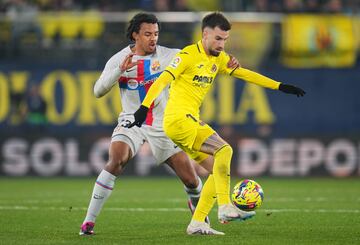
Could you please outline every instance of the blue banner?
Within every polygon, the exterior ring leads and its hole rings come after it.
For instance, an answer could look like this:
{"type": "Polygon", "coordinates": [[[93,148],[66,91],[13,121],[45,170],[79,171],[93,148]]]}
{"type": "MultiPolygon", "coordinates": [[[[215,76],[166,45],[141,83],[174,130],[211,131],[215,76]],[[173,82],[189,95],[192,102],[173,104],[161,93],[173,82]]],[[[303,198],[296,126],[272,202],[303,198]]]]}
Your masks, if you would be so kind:
{"type": "MultiPolygon", "coordinates": [[[[304,89],[307,93],[305,97],[300,98],[277,91],[267,90],[238,80],[227,76],[219,76],[203,104],[202,111],[202,119],[217,128],[226,125],[230,125],[249,134],[256,134],[259,127],[270,127],[272,136],[294,136],[301,135],[310,136],[327,135],[331,136],[348,135],[359,135],[360,129],[360,100],[358,94],[360,90],[360,69],[356,68],[348,69],[314,69],[310,70],[274,68],[259,72],[279,81],[296,85],[304,89]]],[[[0,70],[0,132],[10,132],[13,128],[17,131],[28,128],[26,117],[27,97],[33,84],[39,84],[39,92],[46,104],[47,131],[79,132],[93,128],[108,130],[116,124],[118,114],[121,110],[121,106],[119,89],[115,86],[109,94],[102,98],[98,99],[93,96],[93,85],[100,74],[100,70],[88,70],[72,67],[72,69],[54,69],[42,65],[41,69],[18,69],[0,70]]]]}

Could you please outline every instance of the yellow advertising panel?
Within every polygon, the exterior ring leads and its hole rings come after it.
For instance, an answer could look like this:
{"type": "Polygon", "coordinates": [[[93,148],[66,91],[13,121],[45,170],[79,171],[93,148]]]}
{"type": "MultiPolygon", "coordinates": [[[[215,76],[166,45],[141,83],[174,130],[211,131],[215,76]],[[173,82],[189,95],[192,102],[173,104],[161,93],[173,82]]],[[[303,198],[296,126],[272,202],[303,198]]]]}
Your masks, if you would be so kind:
{"type": "Polygon", "coordinates": [[[285,65],[290,67],[297,68],[335,67],[348,67],[354,65],[356,57],[356,44],[352,18],[341,15],[290,15],[285,18],[282,27],[282,60],[285,65]]]}
{"type": "Polygon", "coordinates": [[[358,17],[353,17],[354,31],[356,43],[356,46],[357,50],[360,50],[360,18],[358,17]]]}

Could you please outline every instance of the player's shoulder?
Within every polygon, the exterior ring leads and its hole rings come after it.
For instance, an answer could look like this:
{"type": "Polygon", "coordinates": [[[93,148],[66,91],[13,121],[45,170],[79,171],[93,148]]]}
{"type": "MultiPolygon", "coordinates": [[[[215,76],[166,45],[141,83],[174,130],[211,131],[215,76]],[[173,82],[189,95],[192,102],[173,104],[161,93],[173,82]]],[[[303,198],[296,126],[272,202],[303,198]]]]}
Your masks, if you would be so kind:
{"type": "Polygon", "coordinates": [[[126,46],[126,47],[114,54],[109,60],[114,59],[112,60],[116,59],[114,60],[120,60],[122,59],[132,52],[130,48],[130,46],[126,46]]]}
{"type": "Polygon", "coordinates": [[[194,57],[194,53],[196,56],[195,50],[196,46],[195,44],[195,48],[193,44],[185,47],[176,54],[177,59],[182,60],[186,60],[188,62],[192,62],[194,57]]]}
{"type": "Polygon", "coordinates": [[[229,54],[224,51],[221,51],[219,57],[222,58],[228,58],[229,56],[229,54]]]}
{"type": "Polygon", "coordinates": [[[183,48],[180,52],[181,53],[185,55],[190,55],[199,53],[197,46],[197,44],[193,44],[189,45],[183,48]]]}
{"type": "Polygon", "coordinates": [[[192,44],[185,47],[180,51],[177,54],[175,59],[178,59],[178,63],[183,62],[181,63],[191,64],[197,61],[198,60],[198,56],[197,56],[199,53],[196,47],[196,44],[192,44]]]}
{"type": "Polygon", "coordinates": [[[171,53],[177,53],[181,50],[176,48],[171,48],[159,45],[157,45],[157,52],[164,54],[171,53]]]}
{"type": "Polygon", "coordinates": [[[222,51],[221,53],[220,51],[220,55],[216,58],[221,62],[224,62],[228,60],[229,60],[230,57],[229,54],[224,51],[222,51]]]}
{"type": "Polygon", "coordinates": [[[171,48],[159,45],[157,47],[157,51],[156,51],[158,56],[163,57],[167,57],[171,58],[175,56],[180,50],[180,49],[175,48],[171,48]]]}
{"type": "Polygon", "coordinates": [[[224,51],[222,51],[217,57],[216,55],[214,62],[215,62],[219,65],[222,66],[228,62],[230,58],[228,54],[224,51]]]}

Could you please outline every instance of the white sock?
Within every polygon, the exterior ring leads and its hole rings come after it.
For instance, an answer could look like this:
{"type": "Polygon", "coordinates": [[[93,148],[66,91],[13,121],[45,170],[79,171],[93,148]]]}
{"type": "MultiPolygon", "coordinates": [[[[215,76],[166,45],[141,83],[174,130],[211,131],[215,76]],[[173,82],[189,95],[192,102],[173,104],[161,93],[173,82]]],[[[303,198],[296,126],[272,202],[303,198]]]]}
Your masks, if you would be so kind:
{"type": "Polygon", "coordinates": [[[192,189],[185,186],[184,187],[185,190],[188,196],[191,201],[192,204],[196,207],[199,200],[201,191],[203,186],[200,177],[198,177],[198,179],[199,183],[197,187],[192,189]]]}
{"type": "Polygon", "coordinates": [[[96,217],[97,217],[101,210],[103,205],[111,194],[115,183],[116,176],[113,175],[105,170],[102,170],[102,171],[99,175],[94,186],[93,192],[84,222],[95,222],[96,217]]]}

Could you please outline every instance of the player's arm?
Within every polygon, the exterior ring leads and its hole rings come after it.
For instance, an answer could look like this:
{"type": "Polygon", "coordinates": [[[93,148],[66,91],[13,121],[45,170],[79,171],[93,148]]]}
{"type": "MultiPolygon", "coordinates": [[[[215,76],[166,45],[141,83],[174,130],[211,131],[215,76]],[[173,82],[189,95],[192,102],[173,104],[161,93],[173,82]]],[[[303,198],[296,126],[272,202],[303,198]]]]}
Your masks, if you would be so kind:
{"type": "Polygon", "coordinates": [[[179,52],[173,59],[172,61],[152,85],[146,95],[141,105],[138,110],[134,114],[134,122],[127,126],[130,128],[136,125],[136,126],[141,127],[142,123],[146,120],[147,113],[152,102],[158,97],[161,92],[170,82],[174,80],[188,67],[189,61],[189,56],[187,52],[179,52]]]}
{"type": "Polygon", "coordinates": [[[94,85],[94,95],[98,98],[102,97],[103,96],[110,91],[113,86],[117,83],[119,78],[125,71],[126,70],[131,68],[136,65],[136,62],[132,62],[132,60],[133,54],[128,54],[120,65],[112,63],[115,62],[111,59],[108,61],[101,75],[94,85]]]}
{"type": "Polygon", "coordinates": [[[163,90],[174,78],[174,77],[169,71],[165,70],[156,80],[152,86],[150,88],[147,93],[142,103],[142,106],[149,108],[152,103],[160,94],[163,90]]]}
{"type": "Polygon", "coordinates": [[[293,94],[298,96],[304,96],[305,92],[305,91],[300,88],[297,87],[292,85],[281,83],[253,71],[247,69],[241,68],[235,68],[230,74],[233,76],[258,85],[267,88],[277,90],[279,90],[285,93],[293,94]]]}
{"type": "Polygon", "coordinates": [[[230,68],[230,67],[225,65],[231,61],[231,55],[224,53],[221,54],[222,61],[220,67],[220,73],[224,73],[244,80],[258,85],[264,87],[276,90],[279,90],[285,93],[294,94],[298,96],[304,96],[305,91],[295,86],[288,84],[281,83],[253,71],[243,68],[239,66],[234,68],[230,68]]]}
{"type": "Polygon", "coordinates": [[[234,69],[230,75],[244,80],[248,82],[256,84],[260,86],[275,90],[279,89],[279,86],[281,83],[267,77],[260,74],[244,68],[236,68],[238,69],[234,69]]]}
{"type": "Polygon", "coordinates": [[[165,70],[156,80],[151,86],[146,95],[141,105],[138,110],[134,113],[134,122],[127,126],[130,128],[136,125],[136,126],[141,127],[142,123],[146,120],[147,113],[151,104],[159,95],[168,84],[174,79],[173,75],[169,72],[165,70]]]}

